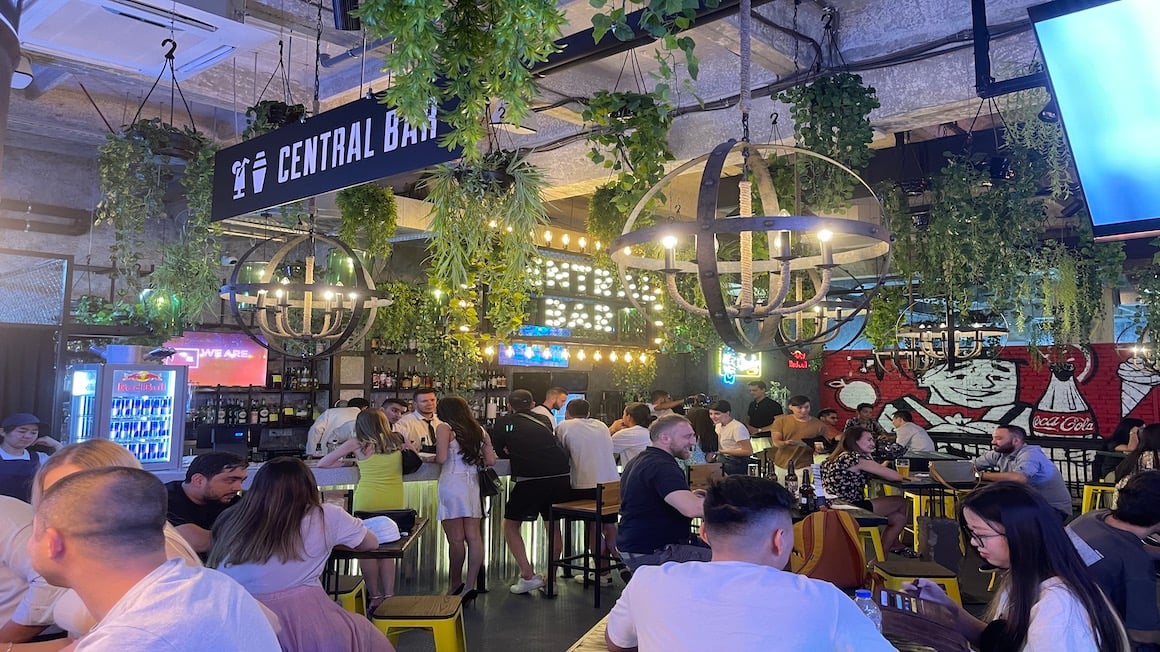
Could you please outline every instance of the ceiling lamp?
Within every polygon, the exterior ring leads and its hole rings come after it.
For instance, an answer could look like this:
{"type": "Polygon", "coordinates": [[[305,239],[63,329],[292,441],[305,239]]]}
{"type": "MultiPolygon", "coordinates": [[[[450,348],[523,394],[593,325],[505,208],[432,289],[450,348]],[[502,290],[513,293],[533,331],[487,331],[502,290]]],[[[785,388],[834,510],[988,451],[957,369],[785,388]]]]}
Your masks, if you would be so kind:
{"type": "Polygon", "coordinates": [[[958,310],[944,298],[916,299],[899,317],[896,346],[890,352],[897,368],[905,374],[919,374],[937,365],[945,365],[948,371],[953,370],[957,362],[980,357],[994,357],[1005,344],[1009,331],[1005,317],[1000,313],[987,309],[958,310]]]}
{"type": "Polygon", "coordinates": [[[370,275],[357,256],[349,247],[337,239],[311,232],[284,241],[278,237],[258,243],[239,259],[228,284],[222,287],[222,297],[228,299],[236,321],[254,339],[270,350],[292,357],[307,359],[329,356],[341,350],[349,341],[360,341],[373,324],[377,309],[392,303],[378,292],[370,275]],[[281,245],[265,264],[257,267],[256,279],[243,278],[242,271],[256,269],[250,264],[262,247],[281,245]],[[330,248],[325,269],[317,265],[319,246],[330,248]]]}
{"type": "MultiPolygon", "coordinates": [[[[781,209],[781,202],[764,161],[768,157],[788,156],[790,164],[806,156],[822,160],[853,176],[872,198],[876,196],[860,177],[833,160],[799,148],[732,140],[674,170],[647,192],[631,213],[622,234],[610,247],[612,260],[618,265],[622,286],[629,287],[629,272],[645,271],[663,274],[666,290],[677,306],[689,313],[709,318],[725,343],[735,350],[749,352],[795,348],[833,336],[841,326],[863,311],[886,277],[892,237],[882,225],[881,207],[875,198],[873,221],[820,214],[791,215],[781,209]],[[847,309],[823,311],[824,327],[792,331],[782,328],[782,321],[804,315],[816,325],[815,307],[826,309],[834,300],[830,296],[835,276],[870,279],[857,284],[861,295],[848,301],[847,309]],[[665,212],[662,197],[680,197],[680,191],[670,185],[694,167],[702,167],[695,219],[674,211],[665,212]],[[740,173],[742,181],[722,184],[726,164],[740,173]],[[766,215],[753,216],[751,206],[753,184],[766,215]],[[739,215],[726,215],[718,207],[722,199],[740,206],[739,215]],[[634,228],[645,211],[655,226],[634,228]],[[705,306],[695,301],[693,285],[698,285],[705,306]],[[751,169],[748,160],[760,161],[751,169]]],[[[640,311],[644,309],[635,295],[628,298],[640,311]]]]}
{"type": "MultiPolygon", "coordinates": [[[[858,175],[835,160],[807,150],[773,144],[753,144],[749,142],[751,1],[742,0],[739,8],[741,141],[729,139],[710,152],[673,170],[645,193],[629,216],[621,236],[609,245],[612,259],[617,265],[623,287],[629,287],[629,270],[663,274],[666,291],[680,309],[709,319],[725,344],[738,351],[793,350],[805,341],[788,341],[780,322],[825,305],[834,289],[835,272],[863,279],[860,297],[841,316],[834,312],[825,329],[809,334],[809,343],[823,338],[866,309],[887,275],[892,240],[876,195],[858,175]],[[767,165],[775,162],[794,172],[805,162],[831,176],[850,174],[871,200],[872,209],[865,221],[803,202],[799,179],[780,197],[767,165]],[[682,214],[679,201],[688,202],[689,191],[674,182],[697,171],[701,173],[694,216],[682,214]],[[790,291],[804,281],[809,283],[793,300],[790,291]],[[754,215],[751,203],[758,197],[763,215],[754,215]],[[783,205],[800,214],[791,214],[783,205]]],[[[635,293],[628,298],[639,309],[643,310],[635,293]]]]}

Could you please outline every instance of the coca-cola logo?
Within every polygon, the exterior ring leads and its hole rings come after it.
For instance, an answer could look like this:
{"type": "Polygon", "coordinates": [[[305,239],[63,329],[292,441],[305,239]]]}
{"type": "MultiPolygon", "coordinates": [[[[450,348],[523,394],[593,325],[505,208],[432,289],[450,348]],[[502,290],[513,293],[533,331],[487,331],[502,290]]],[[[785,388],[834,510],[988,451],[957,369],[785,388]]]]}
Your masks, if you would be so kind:
{"type": "Polygon", "coordinates": [[[1085,435],[1095,432],[1095,423],[1089,412],[1080,414],[1058,415],[1034,415],[1032,422],[1032,427],[1034,431],[1043,433],[1065,435],[1085,435]]]}

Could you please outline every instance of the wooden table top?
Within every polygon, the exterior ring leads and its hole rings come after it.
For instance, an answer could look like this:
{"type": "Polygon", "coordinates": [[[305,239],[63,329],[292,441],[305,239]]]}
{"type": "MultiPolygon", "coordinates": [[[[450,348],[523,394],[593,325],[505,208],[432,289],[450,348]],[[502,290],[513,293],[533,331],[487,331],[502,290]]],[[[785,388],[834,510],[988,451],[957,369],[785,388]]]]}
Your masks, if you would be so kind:
{"type": "Polygon", "coordinates": [[[418,517],[411,531],[397,541],[389,543],[381,544],[377,549],[366,551],[357,551],[341,546],[335,547],[332,552],[332,557],[343,559],[380,559],[391,558],[398,559],[403,557],[408,549],[415,543],[428,525],[429,519],[425,517],[418,517]]]}

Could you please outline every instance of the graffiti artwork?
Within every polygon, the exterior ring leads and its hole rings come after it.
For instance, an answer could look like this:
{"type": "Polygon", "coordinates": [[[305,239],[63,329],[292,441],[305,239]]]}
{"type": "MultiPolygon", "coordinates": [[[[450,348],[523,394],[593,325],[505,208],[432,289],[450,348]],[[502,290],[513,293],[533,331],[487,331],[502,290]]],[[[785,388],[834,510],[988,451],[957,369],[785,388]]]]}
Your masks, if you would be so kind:
{"type": "Polygon", "coordinates": [[[999,425],[1016,424],[1041,437],[1089,437],[1110,434],[1122,417],[1133,416],[1150,423],[1160,421],[1160,373],[1124,358],[1112,344],[1098,344],[1085,349],[1071,349],[1071,354],[1057,364],[1032,365],[1026,347],[1007,347],[995,358],[979,358],[957,362],[953,371],[941,363],[911,377],[881,367],[869,352],[843,351],[826,356],[821,371],[821,405],[851,414],[858,403],[872,403],[884,428],[890,429],[890,418],[896,409],[908,408],[931,433],[963,433],[988,435],[999,425]]]}

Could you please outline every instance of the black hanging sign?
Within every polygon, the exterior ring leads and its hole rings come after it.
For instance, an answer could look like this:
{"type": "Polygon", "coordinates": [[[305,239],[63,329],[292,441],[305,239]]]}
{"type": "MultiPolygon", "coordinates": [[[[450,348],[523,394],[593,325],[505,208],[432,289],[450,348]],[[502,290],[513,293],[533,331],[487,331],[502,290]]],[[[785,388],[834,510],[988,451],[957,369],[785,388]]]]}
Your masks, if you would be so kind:
{"type": "Polygon", "coordinates": [[[412,126],[400,117],[395,109],[372,98],[364,98],[220,151],[216,154],[213,187],[212,220],[222,220],[455,159],[460,156],[460,149],[448,150],[438,145],[438,138],[451,130],[447,124],[436,120],[436,107],[431,105],[428,127],[412,126]]]}

